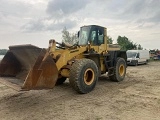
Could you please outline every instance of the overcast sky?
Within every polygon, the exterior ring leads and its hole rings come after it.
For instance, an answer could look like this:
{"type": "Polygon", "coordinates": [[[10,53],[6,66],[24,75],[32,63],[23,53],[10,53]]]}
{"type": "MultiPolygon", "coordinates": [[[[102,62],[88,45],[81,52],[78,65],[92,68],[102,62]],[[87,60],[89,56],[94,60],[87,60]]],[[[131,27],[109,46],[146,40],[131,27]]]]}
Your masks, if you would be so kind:
{"type": "Polygon", "coordinates": [[[24,44],[32,44],[41,47],[47,48],[49,39],[54,39],[60,42],[61,40],[61,32],[65,26],[70,32],[77,32],[81,26],[86,25],[92,25],[90,24],[105,26],[108,31],[108,35],[114,39],[115,44],[118,36],[119,35],[128,37],[132,41],[137,44],[141,44],[143,48],[150,49],[160,49],[160,0],[99,0],[0,0],[0,49],[7,48],[11,45],[24,44]]]}

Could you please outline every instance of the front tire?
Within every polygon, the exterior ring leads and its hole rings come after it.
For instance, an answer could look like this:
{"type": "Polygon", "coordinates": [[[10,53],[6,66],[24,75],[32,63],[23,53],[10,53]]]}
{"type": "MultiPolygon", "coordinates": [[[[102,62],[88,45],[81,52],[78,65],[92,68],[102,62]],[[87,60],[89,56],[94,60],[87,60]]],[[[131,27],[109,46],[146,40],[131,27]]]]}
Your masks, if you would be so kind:
{"type": "Polygon", "coordinates": [[[113,75],[109,76],[110,80],[117,82],[118,82],[122,81],[125,77],[126,71],[126,63],[124,59],[122,58],[117,58],[114,68],[113,73],[113,75]]]}
{"type": "Polygon", "coordinates": [[[93,61],[89,59],[81,59],[74,62],[72,66],[70,72],[70,76],[69,80],[70,84],[73,88],[75,90],[79,93],[83,94],[91,92],[95,87],[96,84],[98,80],[98,70],[97,66],[94,61],[93,61]]]}
{"type": "Polygon", "coordinates": [[[135,61],[134,64],[134,66],[138,66],[138,61],[135,61]]]}

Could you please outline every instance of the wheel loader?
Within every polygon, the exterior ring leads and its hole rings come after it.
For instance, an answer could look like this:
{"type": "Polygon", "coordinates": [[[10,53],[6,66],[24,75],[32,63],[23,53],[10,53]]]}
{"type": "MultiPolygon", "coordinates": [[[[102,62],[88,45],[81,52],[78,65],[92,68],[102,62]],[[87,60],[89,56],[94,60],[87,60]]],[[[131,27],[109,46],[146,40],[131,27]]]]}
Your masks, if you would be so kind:
{"type": "Polygon", "coordinates": [[[56,85],[63,84],[68,77],[71,87],[79,93],[83,94],[91,92],[95,87],[99,77],[106,73],[110,80],[118,82],[122,81],[125,77],[126,71],[126,65],[127,57],[125,51],[121,51],[118,45],[108,44],[107,41],[107,28],[95,25],[90,25],[88,26],[82,26],[78,34],[78,42],[72,45],[68,45],[64,43],[58,43],[53,39],[49,40],[49,47],[46,49],[37,47],[29,44],[27,45],[22,45],[10,46],[8,51],[2,60],[0,64],[0,82],[16,90],[24,90],[47,89],[52,89],[56,85]]]}

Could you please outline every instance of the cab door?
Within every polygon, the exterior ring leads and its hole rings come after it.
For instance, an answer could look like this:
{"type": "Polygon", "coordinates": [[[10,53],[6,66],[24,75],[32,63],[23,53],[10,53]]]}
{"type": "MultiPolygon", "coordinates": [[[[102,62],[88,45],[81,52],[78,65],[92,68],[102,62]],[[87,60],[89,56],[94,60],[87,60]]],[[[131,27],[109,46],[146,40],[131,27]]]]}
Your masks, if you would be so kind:
{"type": "Polygon", "coordinates": [[[102,53],[105,49],[104,38],[104,28],[100,27],[95,27],[97,28],[93,28],[91,31],[90,39],[91,43],[91,45],[98,53],[102,53]]]}

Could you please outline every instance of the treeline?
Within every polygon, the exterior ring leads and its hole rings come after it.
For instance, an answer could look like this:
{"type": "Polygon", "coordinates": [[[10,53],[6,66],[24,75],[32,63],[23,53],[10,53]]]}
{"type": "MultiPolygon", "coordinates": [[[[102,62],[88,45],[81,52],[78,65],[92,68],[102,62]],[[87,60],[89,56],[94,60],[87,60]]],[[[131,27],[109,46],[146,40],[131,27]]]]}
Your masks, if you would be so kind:
{"type": "Polygon", "coordinates": [[[121,50],[131,50],[136,49],[141,50],[144,48],[139,44],[132,42],[134,41],[128,40],[130,39],[125,36],[121,37],[123,36],[118,36],[117,40],[117,44],[119,44],[121,48],[121,50]]]}
{"type": "Polygon", "coordinates": [[[5,55],[6,54],[8,50],[6,49],[0,49],[0,55],[5,55]]]}

